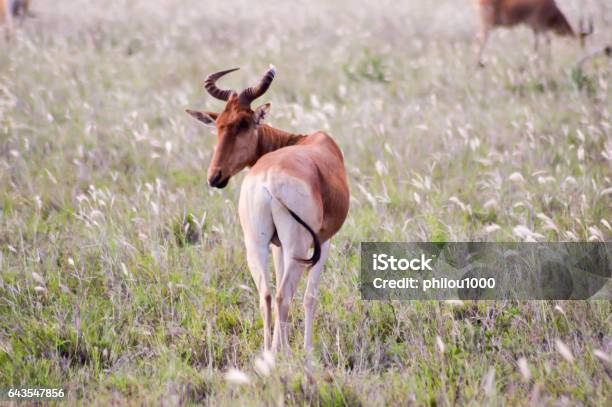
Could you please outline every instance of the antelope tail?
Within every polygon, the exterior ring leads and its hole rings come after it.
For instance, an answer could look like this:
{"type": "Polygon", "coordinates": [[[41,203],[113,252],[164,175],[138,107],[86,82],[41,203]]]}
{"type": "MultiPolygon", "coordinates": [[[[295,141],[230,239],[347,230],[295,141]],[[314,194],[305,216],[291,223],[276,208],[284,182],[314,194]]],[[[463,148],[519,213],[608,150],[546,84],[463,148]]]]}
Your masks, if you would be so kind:
{"type": "Polygon", "coordinates": [[[309,268],[313,267],[319,260],[321,255],[321,247],[319,239],[317,235],[312,228],[308,225],[295,213],[291,209],[287,208],[292,217],[310,233],[313,239],[314,250],[311,259],[295,259],[301,262],[309,265],[309,268]]]}

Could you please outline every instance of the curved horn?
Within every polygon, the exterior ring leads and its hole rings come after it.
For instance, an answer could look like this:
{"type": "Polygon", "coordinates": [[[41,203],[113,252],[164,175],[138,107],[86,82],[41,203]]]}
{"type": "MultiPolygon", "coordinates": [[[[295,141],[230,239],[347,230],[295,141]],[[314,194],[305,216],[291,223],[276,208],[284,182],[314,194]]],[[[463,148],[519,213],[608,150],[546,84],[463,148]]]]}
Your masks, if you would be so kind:
{"type": "Polygon", "coordinates": [[[251,102],[261,96],[267,91],[271,84],[276,74],[276,69],[272,64],[269,70],[265,73],[262,79],[259,84],[255,87],[250,87],[241,92],[239,98],[240,103],[244,106],[250,106],[251,102]]]}
{"type": "Polygon", "coordinates": [[[216,72],[211,74],[205,79],[204,86],[210,95],[218,99],[223,101],[227,101],[232,93],[236,93],[232,90],[223,90],[218,88],[215,83],[221,77],[231,72],[238,70],[240,68],[236,68],[232,69],[216,72]]]}

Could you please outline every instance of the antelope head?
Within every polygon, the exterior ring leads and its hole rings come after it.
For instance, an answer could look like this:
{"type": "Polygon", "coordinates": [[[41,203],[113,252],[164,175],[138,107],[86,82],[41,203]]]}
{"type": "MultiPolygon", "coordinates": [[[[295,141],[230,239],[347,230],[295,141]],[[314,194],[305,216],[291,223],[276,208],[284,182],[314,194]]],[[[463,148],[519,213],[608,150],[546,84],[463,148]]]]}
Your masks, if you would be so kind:
{"type": "Polygon", "coordinates": [[[247,88],[238,93],[233,90],[224,90],[217,87],[216,81],[223,76],[238,69],[238,68],[213,73],[206,78],[204,85],[206,90],[212,97],[226,102],[224,110],[219,113],[199,111],[187,109],[186,112],[206,125],[215,126],[217,130],[217,141],[212,159],[208,168],[208,181],[210,186],[223,189],[228,183],[231,177],[246,167],[255,163],[257,159],[257,129],[262,123],[270,107],[269,102],[252,110],[251,103],[266,92],[275,77],[275,68],[271,66],[257,86],[247,88]]]}
{"type": "Polygon", "coordinates": [[[594,30],[593,18],[590,18],[587,23],[582,17],[579,24],[579,29],[578,36],[580,43],[581,47],[585,47],[586,38],[592,34],[593,34],[594,30]]]}

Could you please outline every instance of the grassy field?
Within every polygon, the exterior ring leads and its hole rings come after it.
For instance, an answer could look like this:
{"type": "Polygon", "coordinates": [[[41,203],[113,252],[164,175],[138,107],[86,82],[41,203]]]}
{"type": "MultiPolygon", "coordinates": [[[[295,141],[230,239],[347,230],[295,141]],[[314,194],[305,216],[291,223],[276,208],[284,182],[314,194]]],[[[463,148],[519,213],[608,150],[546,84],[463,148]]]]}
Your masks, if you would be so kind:
{"type": "MultiPolygon", "coordinates": [[[[609,405],[612,401],[612,306],[609,301],[496,303],[364,302],[359,295],[359,245],[361,241],[481,240],[500,241],[612,240],[612,173],[611,62],[602,57],[575,68],[582,51],[575,42],[557,38],[538,55],[533,53],[531,33],[526,29],[496,31],[486,53],[487,68],[476,70],[475,24],[470,1],[438,0],[433,10],[423,1],[233,1],[160,0],[66,1],[34,0],[36,18],[26,22],[10,45],[0,41],[0,387],[63,387],[69,404],[348,405],[609,405]],[[223,105],[205,94],[201,81],[210,72],[239,65],[242,69],[221,83],[238,88],[254,84],[271,62],[278,68],[277,78],[261,102],[271,101],[270,124],[300,133],[324,130],[332,134],[344,152],[352,195],[348,221],[333,241],[330,258],[323,274],[315,323],[315,369],[310,376],[303,371],[301,286],[291,312],[293,358],[277,358],[273,366],[261,359],[262,327],[254,285],[247,269],[237,211],[240,174],[222,191],[207,188],[205,174],[216,137],[183,112],[186,107],[219,110],[223,105]]],[[[595,50],[612,37],[612,4],[605,0],[586,1],[585,12],[595,16],[596,32],[588,47],[595,50]]],[[[558,1],[575,26],[580,17],[579,1],[558,1]]]]}

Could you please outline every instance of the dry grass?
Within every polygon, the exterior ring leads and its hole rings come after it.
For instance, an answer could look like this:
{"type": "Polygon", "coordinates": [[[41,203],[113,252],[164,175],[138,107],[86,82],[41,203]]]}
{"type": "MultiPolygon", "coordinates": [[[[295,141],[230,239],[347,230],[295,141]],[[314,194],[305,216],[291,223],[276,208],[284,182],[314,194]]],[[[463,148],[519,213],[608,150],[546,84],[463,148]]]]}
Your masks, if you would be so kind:
{"type": "MultiPolygon", "coordinates": [[[[603,405],[611,401],[612,307],[608,301],[584,303],[367,303],[358,299],[358,242],[366,240],[609,240],[612,236],[612,163],[610,61],[600,57],[574,70],[581,49],[569,40],[555,39],[549,56],[532,54],[530,33],[524,29],[496,32],[487,53],[488,69],[475,70],[474,21],[468,3],[440,0],[434,10],[421,1],[300,2],[204,2],[195,0],[33,2],[38,16],[21,29],[11,47],[0,45],[0,386],[67,387],[70,402],[157,404],[263,405],[282,404],[361,405],[408,404],[422,405],[487,404],[603,405]],[[272,101],[271,124],[302,133],[321,129],[331,132],[345,153],[352,194],[350,217],[334,242],[322,283],[315,338],[317,365],[311,378],[304,374],[300,357],[302,313],[297,300],[292,313],[294,360],[261,358],[261,325],[254,288],[246,266],[236,211],[240,175],[223,191],[207,189],[205,172],[215,138],[182,112],[185,107],[219,109],[221,105],[204,94],[200,82],[212,70],[236,66],[244,68],[222,83],[236,87],[250,85],[271,62],[280,73],[262,102],[272,101]],[[185,234],[185,224],[198,231],[199,238],[185,234]]],[[[612,37],[612,6],[605,0],[592,0],[584,10],[596,16],[597,33],[590,46],[596,48],[612,37]]],[[[579,1],[560,1],[574,23],[580,18],[579,1]]]]}

